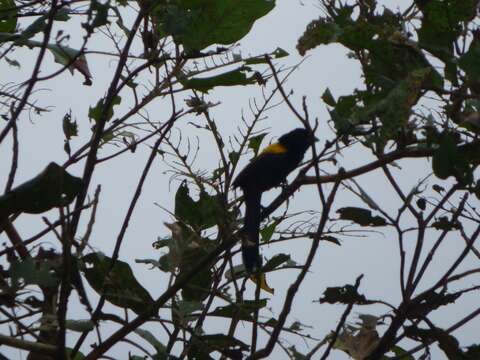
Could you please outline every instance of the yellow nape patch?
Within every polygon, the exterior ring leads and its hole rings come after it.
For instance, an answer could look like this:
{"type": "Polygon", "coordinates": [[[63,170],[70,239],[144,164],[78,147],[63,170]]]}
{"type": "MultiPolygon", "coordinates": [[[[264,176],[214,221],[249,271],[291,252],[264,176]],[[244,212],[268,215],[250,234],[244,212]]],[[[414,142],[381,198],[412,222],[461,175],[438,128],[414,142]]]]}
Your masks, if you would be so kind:
{"type": "Polygon", "coordinates": [[[279,143],[273,143],[265,148],[261,153],[262,154],[282,154],[287,152],[288,151],[286,147],[283,145],[279,143]]]}

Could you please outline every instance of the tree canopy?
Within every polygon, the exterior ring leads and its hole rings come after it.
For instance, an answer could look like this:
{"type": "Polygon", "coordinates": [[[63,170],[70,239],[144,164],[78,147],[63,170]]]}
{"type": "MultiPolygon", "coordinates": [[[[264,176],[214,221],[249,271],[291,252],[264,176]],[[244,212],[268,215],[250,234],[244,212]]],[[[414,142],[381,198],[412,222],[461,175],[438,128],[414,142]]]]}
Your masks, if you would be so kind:
{"type": "Polygon", "coordinates": [[[480,343],[464,335],[478,320],[480,214],[477,209],[479,196],[480,62],[479,0],[417,0],[391,7],[377,0],[320,0],[317,19],[305,24],[296,43],[284,49],[274,39],[281,29],[271,28],[269,47],[252,54],[243,48],[243,39],[263,36],[255,26],[275,18],[275,0],[67,1],[0,0],[0,177],[5,188],[0,196],[0,313],[0,358],[8,358],[7,346],[31,359],[84,359],[111,358],[148,359],[259,359],[263,358],[383,360],[445,358],[452,360],[480,359],[480,343]],[[241,262],[239,243],[244,214],[242,194],[233,190],[231,181],[243,166],[285,128],[304,127],[322,139],[282,188],[264,197],[260,233],[263,265],[258,275],[247,274],[241,262]],[[327,75],[324,56],[339,48],[361,75],[348,92],[336,92],[335,83],[306,93],[320,77],[339,78],[344,68],[327,75]],[[388,267],[374,270],[386,280],[381,285],[365,275],[367,260],[353,269],[348,284],[341,275],[343,263],[353,263],[369,245],[388,267]],[[309,83],[293,87],[294,79],[307,62],[315,65],[315,73],[308,74],[309,83]],[[338,255],[337,268],[329,268],[315,260],[324,251],[338,255]],[[314,301],[315,318],[297,305],[302,301],[314,301]],[[228,106],[229,90],[242,110],[235,114],[228,106]],[[332,315],[336,319],[327,325],[310,321],[332,315]],[[313,275],[318,277],[316,290],[304,286],[313,275]],[[133,256],[134,248],[147,249],[141,257],[133,256]],[[144,238],[147,227],[157,238],[144,238]],[[289,126],[272,119],[279,114],[289,126]],[[42,170],[31,173],[36,161],[42,170]],[[328,111],[318,116],[319,105],[328,111]]]}

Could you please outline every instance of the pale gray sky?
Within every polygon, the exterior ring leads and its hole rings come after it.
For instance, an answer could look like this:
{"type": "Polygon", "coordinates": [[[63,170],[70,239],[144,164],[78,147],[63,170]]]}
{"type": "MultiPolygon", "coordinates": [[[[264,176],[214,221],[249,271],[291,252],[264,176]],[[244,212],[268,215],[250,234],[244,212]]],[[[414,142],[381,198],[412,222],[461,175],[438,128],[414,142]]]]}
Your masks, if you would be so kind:
{"type": "MultiPolygon", "coordinates": [[[[380,298],[398,305],[400,299],[398,274],[399,264],[396,238],[387,232],[345,239],[340,247],[322,242],[310,272],[301,287],[286,326],[297,320],[312,327],[305,332],[321,339],[335,327],[344,307],[314,303],[328,286],[339,286],[354,282],[359,273],[364,275],[360,291],[370,298],[380,298]]],[[[21,154],[16,185],[34,176],[51,161],[62,163],[67,159],[63,149],[62,117],[70,108],[79,125],[80,137],[71,141],[74,150],[88,138],[91,125],[87,116],[89,106],[93,106],[104,95],[116,65],[104,56],[91,55],[87,57],[93,77],[93,87],[84,87],[82,75],[65,73],[36,87],[39,105],[54,105],[52,111],[40,117],[32,114],[31,123],[26,114],[22,117],[19,132],[21,154]]],[[[174,192],[180,183],[174,181],[169,189],[168,167],[158,158],[148,178],[140,201],[130,224],[120,255],[121,260],[129,262],[136,276],[153,297],[159,296],[166,288],[167,275],[157,270],[146,270],[145,265],[135,264],[134,259],[159,257],[151,245],[157,236],[168,236],[168,230],[162,223],[173,219],[166,212],[155,206],[154,201],[173,211],[174,192]]],[[[321,126],[317,133],[321,144],[333,135],[327,126],[328,112],[319,97],[329,87],[335,97],[350,93],[355,87],[361,87],[360,69],[341,46],[329,45],[312,50],[285,87],[294,89],[293,101],[299,108],[301,96],[306,94],[311,116],[319,118],[321,126]]],[[[101,201],[91,243],[95,248],[110,255],[136,184],[149,152],[148,147],[140,146],[135,154],[128,154],[98,167],[89,192],[92,196],[96,184],[102,184],[101,201]]],[[[295,49],[296,42],[308,23],[321,14],[317,1],[293,1],[279,0],[274,10],[255,24],[252,30],[240,43],[238,50],[243,54],[259,54],[281,46],[292,55],[277,62],[286,66],[295,65],[302,60],[295,49]]],[[[233,135],[239,125],[242,109],[249,118],[248,100],[262,98],[258,86],[232,88],[220,88],[210,92],[206,99],[222,103],[212,110],[212,115],[225,137],[233,135]]],[[[356,179],[376,201],[392,211],[398,208],[399,200],[378,171],[356,179]]],[[[199,136],[201,148],[198,157],[198,168],[212,170],[217,166],[214,145],[211,138],[186,123],[204,121],[193,116],[182,120],[177,127],[186,136],[199,136]]],[[[300,125],[284,104],[266,113],[269,117],[258,126],[269,130],[268,140],[300,125]]],[[[276,291],[274,296],[262,292],[275,316],[279,314],[288,285],[296,278],[296,272],[282,271],[269,276],[269,283],[276,291]]],[[[0,63],[3,83],[28,79],[36,51],[24,48],[16,52],[14,57],[23,65],[20,70],[10,67],[4,62],[0,63]]],[[[424,160],[402,162],[402,170],[392,169],[407,193],[431,168],[424,160]]],[[[309,248],[309,239],[261,248],[267,259],[280,252],[289,252],[298,263],[302,263],[309,248]]],[[[291,210],[312,209],[321,210],[315,187],[305,187],[290,200],[291,210]]],[[[430,275],[433,282],[436,269],[444,269],[460,251],[459,240],[452,235],[441,249],[430,275]]],[[[478,305],[461,300],[435,318],[440,326],[448,326],[478,305]]],[[[22,215],[16,224],[21,236],[28,237],[43,226],[38,216],[22,215]]],[[[169,99],[156,101],[148,107],[151,120],[165,121],[169,116],[169,99]]],[[[346,153],[340,165],[349,169],[368,162],[369,153],[357,150],[346,153]]],[[[478,323],[472,322],[456,334],[464,345],[478,342],[478,323]]],[[[10,162],[10,142],[0,145],[0,179],[4,184],[10,162]]],[[[347,191],[341,191],[339,206],[364,206],[360,200],[347,191]]],[[[97,34],[89,45],[89,50],[104,50],[112,46],[108,40],[97,34]]],[[[76,33],[78,27],[61,27],[72,36],[70,47],[75,47],[81,42],[81,33],[76,33]]],[[[69,318],[82,318],[86,315],[79,304],[70,302],[69,318]]],[[[222,332],[226,330],[224,321],[208,321],[206,329],[212,332],[222,332]]],[[[48,53],[42,73],[47,74],[59,68],[48,53]]],[[[376,306],[354,309],[360,313],[383,314],[387,309],[376,306]]],[[[126,359],[125,346],[120,344],[109,354],[119,359],[126,359]]],[[[287,337],[300,352],[308,351],[303,341],[297,337],[287,337]]],[[[389,6],[404,7],[411,2],[405,1],[381,1],[389,6]]],[[[249,326],[239,327],[237,334],[249,340],[249,326]]],[[[341,360],[349,358],[344,354],[335,350],[328,359],[341,360]]],[[[127,95],[118,109],[120,114],[132,104],[127,95]]],[[[19,353],[2,347],[2,354],[20,359],[19,353]]],[[[69,169],[72,174],[81,175],[82,165],[76,165],[69,169]]],[[[263,197],[264,205],[277,194],[275,189],[263,197]]],[[[280,359],[286,358],[283,352],[276,350],[271,358],[280,359]]],[[[436,350],[433,359],[443,359],[444,355],[436,350]]],[[[117,308],[106,306],[108,310],[118,312],[117,308]]],[[[70,344],[78,337],[72,333],[70,344]]],[[[49,241],[57,246],[56,240],[51,237],[49,241]]],[[[103,152],[108,153],[112,148],[106,147],[103,152]]],[[[97,296],[91,295],[94,305],[97,296]]],[[[1,234],[0,239],[2,243],[6,240],[1,234]]]]}

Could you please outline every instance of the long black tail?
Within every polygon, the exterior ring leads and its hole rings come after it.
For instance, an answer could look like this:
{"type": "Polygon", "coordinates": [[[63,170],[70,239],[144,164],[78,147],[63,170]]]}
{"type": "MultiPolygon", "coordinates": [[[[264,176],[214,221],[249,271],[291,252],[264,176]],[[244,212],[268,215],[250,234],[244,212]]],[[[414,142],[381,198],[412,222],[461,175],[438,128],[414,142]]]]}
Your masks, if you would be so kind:
{"type": "Polygon", "coordinates": [[[244,224],[244,232],[246,236],[242,244],[242,249],[243,261],[247,272],[253,272],[261,267],[261,259],[259,253],[259,231],[260,223],[261,201],[261,192],[256,192],[248,191],[244,193],[246,209],[244,224]]]}

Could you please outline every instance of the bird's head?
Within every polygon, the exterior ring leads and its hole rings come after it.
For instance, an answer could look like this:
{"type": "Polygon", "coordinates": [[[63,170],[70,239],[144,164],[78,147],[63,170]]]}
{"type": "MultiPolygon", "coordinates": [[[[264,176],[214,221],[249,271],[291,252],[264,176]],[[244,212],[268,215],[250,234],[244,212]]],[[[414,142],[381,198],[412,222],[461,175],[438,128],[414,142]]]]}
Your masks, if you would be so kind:
{"type": "Polygon", "coordinates": [[[302,128],[297,128],[283,135],[279,138],[278,142],[283,145],[288,149],[297,149],[303,153],[308,149],[308,147],[318,140],[313,133],[306,129],[302,128]]]}

